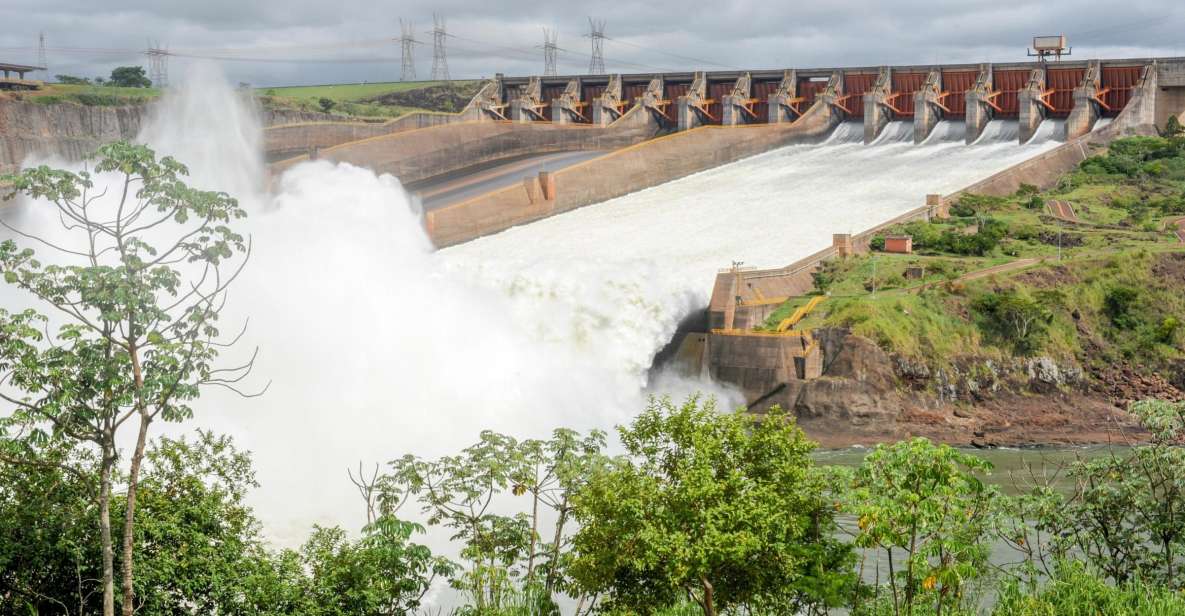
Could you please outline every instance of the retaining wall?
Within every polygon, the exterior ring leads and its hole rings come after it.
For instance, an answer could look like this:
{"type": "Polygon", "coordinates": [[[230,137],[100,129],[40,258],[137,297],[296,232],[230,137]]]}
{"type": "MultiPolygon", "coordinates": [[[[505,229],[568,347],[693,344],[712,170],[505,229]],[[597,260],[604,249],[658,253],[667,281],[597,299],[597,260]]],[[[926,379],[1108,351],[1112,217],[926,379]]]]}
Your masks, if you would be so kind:
{"type": "MultiPolygon", "coordinates": [[[[704,126],[639,143],[550,174],[555,186],[555,198],[545,203],[533,197],[532,180],[426,213],[425,224],[436,247],[449,246],[555,214],[618,197],[792,143],[822,139],[838,120],[824,105],[816,105],[796,123],[784,125],[704,126]]],[[[637,108],[632,113],[645,111],[637,108]]]]}

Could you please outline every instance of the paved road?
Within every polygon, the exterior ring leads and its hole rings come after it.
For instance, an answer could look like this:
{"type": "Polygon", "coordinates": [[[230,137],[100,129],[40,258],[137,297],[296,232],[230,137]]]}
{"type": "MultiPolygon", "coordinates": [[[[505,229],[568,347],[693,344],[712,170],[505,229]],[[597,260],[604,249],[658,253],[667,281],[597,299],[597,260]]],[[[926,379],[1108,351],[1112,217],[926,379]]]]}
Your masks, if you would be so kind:
{"type": "Polygon", "coordinates": [[[602,151],[574,151],[539,155],[500,164],[469,173],[442,178],[416,187],[415,193],[419,195],[424,210],[435,209],[456,203],[472,197],[519,183],[525,178],[543,171],[556,171],[604,154],[602,151]]]}

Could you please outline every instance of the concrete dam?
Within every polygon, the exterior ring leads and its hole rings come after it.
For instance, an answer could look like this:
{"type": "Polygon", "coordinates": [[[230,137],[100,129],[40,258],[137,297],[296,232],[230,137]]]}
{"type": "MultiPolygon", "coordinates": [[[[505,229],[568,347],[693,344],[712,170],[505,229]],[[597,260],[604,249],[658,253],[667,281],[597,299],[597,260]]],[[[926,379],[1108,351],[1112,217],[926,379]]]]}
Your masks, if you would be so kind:
{"type": "MultiPolygon", "coordinates": [[[[1112,122],[1118,133],[1151,133],[1185,105],[1185,60],[1172,58],[1069,62],[866,67],[555,77],[497,77],[482,88],[461,114],[420,114],[377,125],[316,122],[274,126],[267,130],[268,151],[298,154],[272,164],[277,172],[312,157],[349,163],[393,174],[412,190],[421,190],[425,226],[435,245],[445,247],[624,195],[786,146],[824,143],[842,123],[859,126],[861,144],[908,141],[914,143],[999,141],[1003,125],[1016,146],[1055,137],[1068,144],[1088,139],[1094,129],[1112,122]]],[[[1034,169],[980,190],[1012,191],[1020,181],[1040,185],[1075,162],[1067,155],[1042,171],[1034,169]]]]}

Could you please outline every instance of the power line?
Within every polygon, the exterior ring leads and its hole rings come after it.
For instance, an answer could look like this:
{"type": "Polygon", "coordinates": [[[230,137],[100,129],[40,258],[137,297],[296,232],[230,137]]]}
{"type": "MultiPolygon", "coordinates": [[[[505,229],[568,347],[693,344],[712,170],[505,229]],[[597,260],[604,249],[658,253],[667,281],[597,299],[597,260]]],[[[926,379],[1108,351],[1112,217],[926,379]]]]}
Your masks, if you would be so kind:
{"type": "Polygon", "coordinates": [[[544,76],[557,76],[556,59],[558,33],[556,30],[543,27],[544,39],[544,76]]]}
{"type": "Polygon", "coordinates": [[[400,21],[401,31],[401,37],[398,39],[401,45],[401,64],[400,81],[414,81],[416,78],[414,58],[414,46],[420,42],[414,39],[414,29],[413,25],[410,21],[406,22],[401,17],[400,21]]]}
{"type": "Polygon", "coordinates": [[[162,48],[158,40],[154,43],[150,41],[147,49],[144,53],[149,57],[150,66],[149,73],[152,86],[164,89],[168,84],[168,60],[169,52],[167,48],[162,48]]]}
{"type": "Polygon", "coordinates": [[[605,69],[603,48],[605,21],[601,20],[594,21],[593,18],[589,17],[590,33],[589,35],[591,47],[589,70],[589,74],[597,75],[606,73],[605,69]]]}
{"type": "Polygon", "coordinates": [[[731,69],[741,69],[738,67],[719,63],[708,60],[677,54],[660,49],[641,45],[616,38],[609,38],[615,42],[644,50],[662,54],[675,58],[698,63],[702,65],[707,65],[731,69]]]}
{"type": "Polygon", "coordinates": [[[449,81],[449,74],[445,44],[447,36],[445,19],[441,16],[433,14],[434,28],[432,31],[433,36],[434,54],[431,79],[435,81],[449,81]]]}
{"type": "Polygon", "coordinates": [[[49,81],[49,67],[47,59],[46,43],[46,39],[44,31],[39,33],[38,56],[38,64],[42,69],[43,76],[45,81],[49,81]]]}

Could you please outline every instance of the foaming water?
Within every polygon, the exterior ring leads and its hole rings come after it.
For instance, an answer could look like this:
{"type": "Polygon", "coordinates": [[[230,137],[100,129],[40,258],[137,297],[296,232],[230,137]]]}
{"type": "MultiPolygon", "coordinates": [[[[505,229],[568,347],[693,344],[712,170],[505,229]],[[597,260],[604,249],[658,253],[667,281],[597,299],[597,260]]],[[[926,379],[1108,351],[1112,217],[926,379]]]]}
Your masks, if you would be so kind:
{"type": "Polygon", "coordinates": [[[538,298],[536,306],[601,304],[605,296],[624,302],[622,312],[602,314],[620,356],[627,357],[631,365],[646,365],[656,348],[652,322],[643,333],[633,303],[644,304],[650,317],[669,335],[689,309],[705,307],[717,269],[736,261],[759,267],[783,266],[827,246],[833,233],[858,232],[924,204],[926,194],[951,192],[1052,147],[1053,143],[1019,146],[1015,139],[1004,141],[998,129],[987,142],[968,147],[960,141],[917,146],[905,141],[868,147],[856,140],[859,123],[842,123],[823,144],[789,146],[662,185],[443,250],[451,270],[512,294],[527,292],[538,298]]]}
{"type": "Polygon", "coordinates": [[[544,436],[554,427],[608,428],[638,412],[648,391],[681,393],[704,385],[673,380],[646,382],[650,360],[684,317],[704,307],[716,269],[737,260],[756,266],[780,266],[826,246],[832,233],[859,231],[922,204],[926,193],[948,192],[1042,151],[1051,144],[1020,145],[993,137],[971,148],[950,140],[920,147],[901,140],[866,148],[860,123],[842,123],[823,144],[787,147],[657,187],[437,252],[433,250],[397,178],[325,161],[296,165],[278,180],[275,194],[263,194],[258,125],[250,105],[208,71],[168,95],[140,138],[190,165],[196,185],[225,190],[239,197],[251,214],[241,228],[253,238],[254,252],[243,275],[232,288],[223,323],[228,331],[250,317],[248,332],[226,361],[232,363],[259,347],[255,384],[272,383],[264,397],[245,400],[215,389],[204,393],[195,423],[233,436],[254,453],[261,487],[251,496],[270,536],[286,546],[301,541],[313,521],[357,527],[362,512],[344,471],[360,462],[382,462],[409,453],[430,456],[454,452],[487,428],[521,436],[544,436]]]}
{"type": "Polygon", "coordinates": [[[995,119],[989,121],[983,130],[979,138],[974,141],[973,145],[980,145],[1017,144],[1019,140],[1019,122],[1016,120],[1007,120],[995,119]]]}
{"type": "Polygon", "coordinates": [[[1066,120],[1062,119],[1044,119],[1038,126],[1032,137],[1031,136],[1026,145],[1045,143],[1051,141],[1064,141],[1066,120]]]}
{"type": "Polygon", "coordinates": [[[913,123],[910,121],[903,121],[895,120],[887,123],[880,134],[870,145],[880,145],[891,144],[912,143],[913,139],[913,123]]]}
{"type": "Polygon", "coordinates": [[[923,142],[924,145],[932,145],[946,143],[964,143],[966,136],[966,122],[962,121],[941,120],[935,126],[928,137],[923,142]]]}

